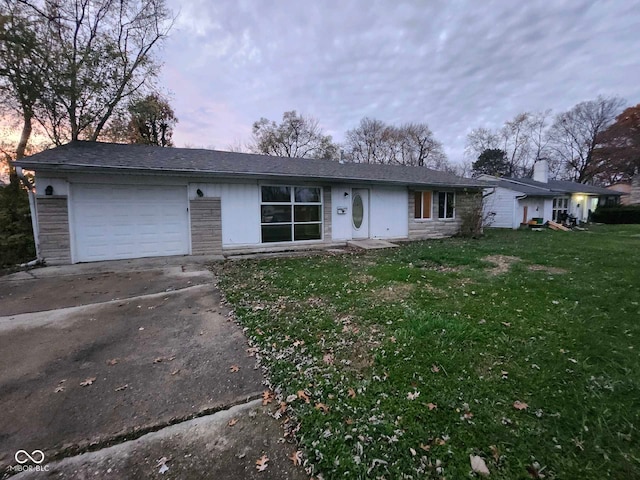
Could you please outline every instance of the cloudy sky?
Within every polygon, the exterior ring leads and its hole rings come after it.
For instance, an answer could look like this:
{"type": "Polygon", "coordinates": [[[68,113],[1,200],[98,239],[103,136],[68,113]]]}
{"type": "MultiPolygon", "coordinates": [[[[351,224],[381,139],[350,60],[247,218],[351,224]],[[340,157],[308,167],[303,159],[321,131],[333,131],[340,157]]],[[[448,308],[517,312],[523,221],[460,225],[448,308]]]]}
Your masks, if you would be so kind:
{"type": "Polygon", "coordinates": [[[160,84],[171,94],[171,102],[180,121],[174,133],[175,144],[225,149],[237,142],[245,143],[250,137],[252,123],[261,117],[279,120],[285,110],[295,110],[316,117],[325,131],[338,141],[366,115],[390,123],[427,122],[453,162],[462,159],[467,131],[479,126],[496,127],[519,112],[552,109],[556,113],[601,94],[622,96],[630,106],[640,103],[640,0],[582,1],[502,1],[417,0],[413,1],[339,0],[298,1],[294,0],[188,0],[167,0],[179,18],[162,53],[165,64],[160,84]]]}

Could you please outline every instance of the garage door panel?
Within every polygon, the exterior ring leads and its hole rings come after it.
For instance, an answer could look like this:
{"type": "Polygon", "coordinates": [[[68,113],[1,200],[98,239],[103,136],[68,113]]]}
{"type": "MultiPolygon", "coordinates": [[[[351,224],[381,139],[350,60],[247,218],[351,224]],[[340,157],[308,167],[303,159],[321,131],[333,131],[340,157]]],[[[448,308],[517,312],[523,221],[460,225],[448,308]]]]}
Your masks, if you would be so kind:
{"type": "Polygon", "coordinates": [[[75,184],[73,188],[72,202],[76,258],[77,261],[90,261],[155,256],[187,254],[189,249],[187,199],[186,187],[165,186],[103,185],[75,184]]]}

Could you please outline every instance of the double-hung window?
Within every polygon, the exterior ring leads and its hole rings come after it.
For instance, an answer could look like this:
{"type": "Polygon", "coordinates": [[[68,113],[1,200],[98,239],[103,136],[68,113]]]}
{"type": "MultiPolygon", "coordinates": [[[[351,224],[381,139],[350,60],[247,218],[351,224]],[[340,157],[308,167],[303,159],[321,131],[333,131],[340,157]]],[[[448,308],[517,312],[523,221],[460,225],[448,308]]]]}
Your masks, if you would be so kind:
{"type": "Polygon", "coordinates": [[[455,192],[438,192],[438,219],[451,219],[455,218],[455,192]]]}
{"type": "Polygon", "coordinates": [[[320,187],[270,186],[261,186],[261,237],[263,243],[311,240],[318,240],[322,238],[322,191],[320,187]]]}
{"type": "Polygon", "coordinates": [[[414,219],[431,219],[432,213],[432,191],[416,191],[414,194],[414,219]]]}

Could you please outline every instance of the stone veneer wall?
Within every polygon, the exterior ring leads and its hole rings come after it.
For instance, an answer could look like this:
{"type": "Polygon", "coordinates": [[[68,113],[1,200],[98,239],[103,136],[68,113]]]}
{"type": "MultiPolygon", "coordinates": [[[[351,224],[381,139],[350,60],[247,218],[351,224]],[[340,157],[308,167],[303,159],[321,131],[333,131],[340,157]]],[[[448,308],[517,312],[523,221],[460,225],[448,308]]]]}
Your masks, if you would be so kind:
{"type": "Polygon", "coordinates": [[[640,173],[636,173],[632,179],[631,185],[631,189],[628,203],[631,205],[640,205],[640,173]]]}
{"type": "Polygon", "coordinates": [[[40,253],[48,265],[71,264],[71,257],[69,223],[68,207],[67,196],[55,195],[50,196],[36,196],[36,205],[38,218],[40,253]]]}
{"type": "MultiPolygon", "coordinates": [[[[442,219],[438,219],[438,211],[437,196],[434,195],[431,207],[431,219],[423,220],[414,218],[415,196],[416,189],[409,189],[409,205],[408,209],[409,221],[409,239],[412,240],[449,237],[457,234],[460,230],[463,215],[471,210],[478,201],[481,201],[481,192],[459,190],[455,191],[455,218],[446,220],[442,219]]],[[[434,189],[433,194],[438,193],[434,189]]]]}
{"type": "Polygon", "coordinates": [[[192,255],[218,255],[222,254],[222,233],[221,210],[221,198],[198,198],[190,201],[191,237],[192,255]]]}

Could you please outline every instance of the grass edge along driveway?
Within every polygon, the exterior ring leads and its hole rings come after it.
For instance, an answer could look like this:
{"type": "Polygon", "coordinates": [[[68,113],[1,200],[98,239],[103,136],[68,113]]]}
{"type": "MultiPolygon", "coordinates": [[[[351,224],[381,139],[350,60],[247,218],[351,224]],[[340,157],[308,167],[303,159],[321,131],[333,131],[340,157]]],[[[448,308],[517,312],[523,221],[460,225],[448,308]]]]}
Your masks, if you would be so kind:
{"type": "Polygon", "coordinates": [[[395,249],[374,252],[226,263],[222,268],[222,288],[268,373],[275,393],[274,414],[298,440],[309,474],[322,478],[467,478],[480,475],[472,470],[469,456],[480,457],[493,478],[635,478],[640,477],[639,406],[640,230],[638,226],[596,227],[584,232],[489,231],[483,240],[452,239],[411,243],[395,249]]]}

